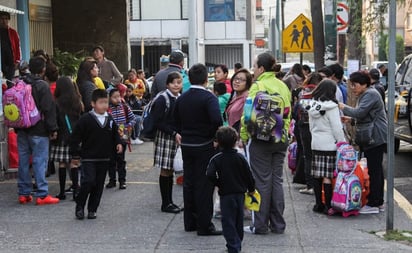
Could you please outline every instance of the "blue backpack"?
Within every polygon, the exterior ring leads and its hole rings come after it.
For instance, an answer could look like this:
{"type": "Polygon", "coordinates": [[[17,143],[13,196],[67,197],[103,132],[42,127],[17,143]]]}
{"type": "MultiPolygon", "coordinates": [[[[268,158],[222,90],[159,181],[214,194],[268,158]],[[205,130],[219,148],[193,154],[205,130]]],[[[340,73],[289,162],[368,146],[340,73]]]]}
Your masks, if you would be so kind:
{"type": "Polygon", "coordinates": [[[169,97],[166,92],[167,91],[163,91],[159,93],[144,107],[144,109],[142,114],[142,118],[140,122],[140,134],[141,138],[143,138],[153,140],[155,137],[157,130],[155,126],[156,123],[151,113],[151,110],[155,102],[159,97],[163,96],[165,99],[166,103],[165,112],[169,111],[170,106],[170,102],[169,97]]]}

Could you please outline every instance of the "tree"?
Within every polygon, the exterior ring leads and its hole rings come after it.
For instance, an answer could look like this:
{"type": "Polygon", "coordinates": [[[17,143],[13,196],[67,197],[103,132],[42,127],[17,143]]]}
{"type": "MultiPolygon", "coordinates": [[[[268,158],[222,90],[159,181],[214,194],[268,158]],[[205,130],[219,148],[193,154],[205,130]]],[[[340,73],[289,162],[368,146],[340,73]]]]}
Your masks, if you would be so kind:
{"type": "Polygon", "coordinates": [[[378,43],[379,47],[378,56],[379,61],[386,61],[388,60],[387,53],[388,48],[387,45],[388,39],[388,35],[383,33],[380,33],[379,44],[378,43]]]}
{"type": "Polygon", "coordinates": [[[311,11],[313,31],[314,54],[315,69],[319,69],[323,67],[324,65],[325,44],[324,37],[324,26],[323,17],[322,4],[322,0],[312,0],[311,3],[311,11]]]}
{"type": "MultiPolygon", "coordinates": [[[[398,63],[402,62],[403,58],[404,58],[405,52],[404,40],[402,36],[398,35],[396,35],[396,62],[398,63]]],[[[385,52],[388,56],[389,48],[389,42],[387,38],[387,40],[385,49],[385,52]]]]}

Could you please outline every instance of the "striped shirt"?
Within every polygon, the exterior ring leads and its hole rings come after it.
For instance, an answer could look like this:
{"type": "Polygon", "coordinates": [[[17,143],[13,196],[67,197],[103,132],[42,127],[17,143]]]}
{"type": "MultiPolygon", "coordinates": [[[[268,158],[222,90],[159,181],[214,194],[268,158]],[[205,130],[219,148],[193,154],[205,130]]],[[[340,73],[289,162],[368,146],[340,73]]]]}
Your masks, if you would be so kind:
{"type": "Polygon", "coordinates": [[[111,104],[110,103],[108,111],[112,116],[117,125],[123,125],[127,128],[128,127],[132,127],[134,126],[136,122],[136,118],[132,111],[127,104],[121,103],[117,105],[111,104]]]}

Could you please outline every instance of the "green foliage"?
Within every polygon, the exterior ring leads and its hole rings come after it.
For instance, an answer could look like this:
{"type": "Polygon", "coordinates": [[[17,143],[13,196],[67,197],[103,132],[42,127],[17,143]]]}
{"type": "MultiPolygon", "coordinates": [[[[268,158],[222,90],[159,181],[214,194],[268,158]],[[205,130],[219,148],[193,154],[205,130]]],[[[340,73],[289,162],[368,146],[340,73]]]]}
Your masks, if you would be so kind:
{"type": "Polygon", "coordinates": [[[389,240],[400,241],[408,242],[410,245],[412,242],[412,236],[411,238],[412,232],[410,231],[403,231],[393,230],[395,231],[390,231],[390,232],[385,234],[384,237],[385,240],[389,240]]]}
{"type": "Polygon", "coordinates": [[[53,61],[59,69],[59,71],[60,75],[65,76],[69,76],[74,77],[77,73],[78,68],[81,62],[84,58],[84,50],[83,50],[73,53],[68,52],[59,50],[60,49],[56,48],[55,47],[53,57],[53,61]]]}
{"type": "MultiPolygon", "coordinates": [[[[402,36],[400,35],[396,35],[396,62],[398,63],[402,62],[403,58],[404,58],[405,52],[404,40],[402,36]]],[[[386,44],[386,54],[389,55],[389,39],[388,37],[386,44]]]]}
{"type": "Polygon", "coordinates": [[[379,46],[378,57],[379,61],[387,61],[388,59],[386,51],[387,45],[388,35],[386,34],[381,33],[380,36],[378,44],[379,46]]]}

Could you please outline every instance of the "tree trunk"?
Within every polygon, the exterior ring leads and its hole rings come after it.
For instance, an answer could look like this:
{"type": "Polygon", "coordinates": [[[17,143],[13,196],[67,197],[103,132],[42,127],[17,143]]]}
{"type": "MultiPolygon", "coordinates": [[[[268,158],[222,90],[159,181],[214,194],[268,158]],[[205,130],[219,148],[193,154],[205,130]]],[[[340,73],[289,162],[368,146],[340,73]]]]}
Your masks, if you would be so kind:
{"type": "MultiPolygon", "coordinates": [[[[350,9],[349,12],[349,23],[347,33],[347,38],[348,60],[359,60],[359,64],[358,68],[360,69],[362,58],[362,43],[361,39],[362,33],[362,1],[354,0],[347,1],[350,9]]],[[[349,84],[348,87],[348,95],[347,104],[351,106],[355,106],[357,97],[353,95],[352,88],[349,84]]]]}
{"type": "Polygon", "coordinates": [[[312,23],[313,31],[314,53],[314,57],[315,69],[319,70],[320,68],[324,67],[325,42],[324,41],[324,26],[323,17],[322,4],[322,0],[312,0],[311,3],[311,9],[312,23]]]}

